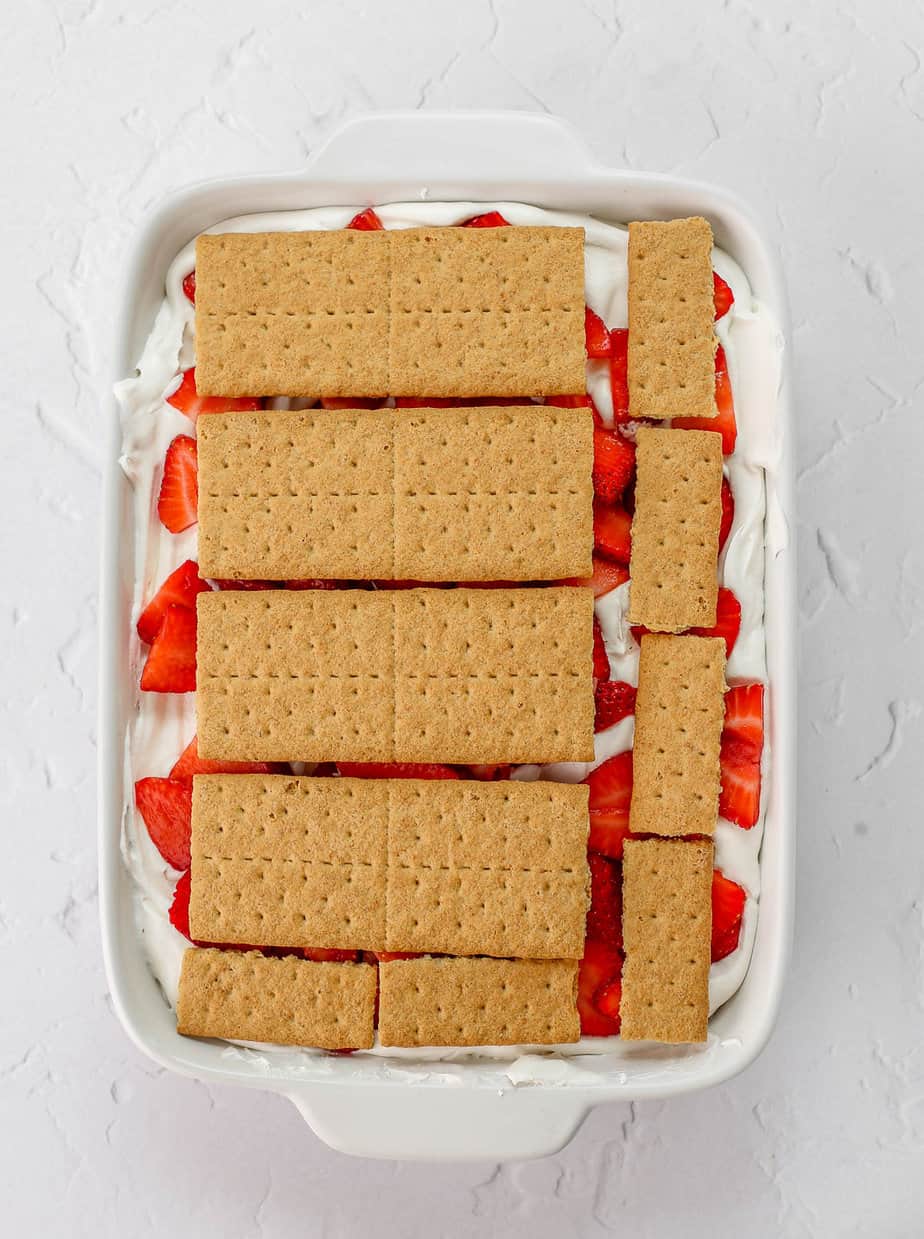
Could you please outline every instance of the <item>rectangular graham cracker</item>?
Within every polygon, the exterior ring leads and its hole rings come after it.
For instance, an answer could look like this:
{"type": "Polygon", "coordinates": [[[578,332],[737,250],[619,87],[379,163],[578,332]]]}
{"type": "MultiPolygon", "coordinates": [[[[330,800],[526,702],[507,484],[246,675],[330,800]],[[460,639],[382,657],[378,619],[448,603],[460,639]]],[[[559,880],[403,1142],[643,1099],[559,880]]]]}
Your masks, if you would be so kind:
{"type": "Polygon", "coordinates": [[[585,786],[426,780],[374,780],[263,775],[196,775],[193,792],[190,927],[194,940],[272,946],[435,952],[541,958],[579,958],[582,953],[588,897],[587,836],[587,790],[585,786]]]}
{"type": "Polygon", "coordinates": [[[371,232],[350,231],[207,235],[198,237],[196,264],[196,379],[201,395],[236,396],[445,396],[561,394],[584,391],[585,375],[583,229],[530,227],[489,229],[442,228],[371,232]]]}
{"type": "Polygon", "coordinates": [[[591,574],[593,421],[588,409],[530,406],[523,408],[281,411],[209,415],[198,426],[200,571],[210,577],[272,580],[294,578],[456,580],[539,580],[591,574]]]}
{"type": "Polygon", "coordinates": [[[717,818],[720,775],[720,742],[724,718],[725,666],[725,644],[723,639],[651,634],[642,636],[633,749],[633,783],[629,822],[631,833],[670,836],[713,835],[717,818]]]}
{"type": "Polygon", "coordinates": [[[623,934],[625,954],[620,1012],[623,1040],[652,1040],[675,1043],[706,1040],[709,1005],[708,987],[711,952],[711,895],[714,847],[711,841],[626,839],[623,864],[623,934]]]}
{"type": "Polygon", "coordinates": [[[633,222],[629,224],[628,261],[628,377],[630,414],[633,418],[716,417],[718,412],[715,397],[715,368],[714,299],[711,226],[705,219],[697,217],[663,222],[633,222]]]}
{"type": "Polygon", "coordinates": [[[379,1039],[383,1046],[554,1044],[573,1042],[579,1039],[579,1020],[576,1006],[577,962],[557,961],[426,958],[380,964],[379,1039]]]}
{"type": "Polygon", "coordinates": [[[227,591],[198,595],[197,708],[199,753],[207,759],[258,761],[433,761],[461,763],[591,760],[593,755],[592,598],[589,589],[554,586],[546,589],[327,591],[227,591]]]}
{"type": "Polygon", "coordinates": [[[642,428],[638,430],[636,503],[632,526],[630,573],[630,621],[653,630],[678,631],[692,627],[709,627],[715,624],[718,589],[717,563],[723,468],[721,437],[712,431],[642,428]]]}
{"type": "Polygon", "coordinates": [[[375,968],[367,964],[313,962],[292,956],[276,958],[250,952],[190,948],[183,955],[177,1006],[177,1028],[184,1035],[317,1047],[326,1049],[371,1048],[374,1040],[374,1013],[377,983],[375,968]]]}

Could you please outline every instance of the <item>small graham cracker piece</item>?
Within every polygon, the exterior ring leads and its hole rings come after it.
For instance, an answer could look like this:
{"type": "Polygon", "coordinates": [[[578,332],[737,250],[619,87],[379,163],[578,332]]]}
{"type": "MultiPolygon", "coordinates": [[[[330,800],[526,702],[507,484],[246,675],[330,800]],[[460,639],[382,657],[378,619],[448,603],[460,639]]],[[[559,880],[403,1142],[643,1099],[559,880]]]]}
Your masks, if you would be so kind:
{"type": "Polygon", "coordinates": [[[379,1042],[384,1046],[457,1046],[566,1043],[578,1041],[580,1030],[576,1004],[577,961],[553,961],[435,958],[382,962],[379,969],[379,1042]]]}
{"type": "Polygon", "coordinates": [[[715,364],[714,303],[711,226],[705,219],[698,217],[661,222],[633,222],[629,224],[628,261],[628,375],[630,415],[634,418],[715,417],[718,412],[715,399],[715,364]]]}
{"type": "Polygon", "coordinates": [[[711,431],[645,428],[638,430],[636,503],[632,526],[629,621],[651,629],[671,632],[693,627],[709,627],[716,623],[718,538],[721,521],[721,492],[723,463],[721,437],[711,431]]]}
{"type": "Polygon", "coordinates": [[[214,414],[199,422],[199,562],[202,573],[210,577],[279,580],[293,578],[459,580],[539,580],[591,574],[593,421],[589,409],[531,406],[520,408],[385,410],[317,410],[214,414]]]}
{"type": "Polygon", "coordinates": [[[720,772],[719,752],[724,715],[725,670],[725,644],[723,639],[651,634],[642,637],[636,705],[633,753],[633,783],[629,822],[631,833],[668,836],[713,835],[717,819],[720,772]]]}
{"type": "Polygon", "coordinates": [[[620,1011],[623,1040],[652,1040],[675,1043],[706,1040],[709,1003],[708,987],[711,951],[711,895],[714,847],[711,841],[647,839],[643,840],[626,839],[623,864],[623,934],[625,953],[620,1011]]]}
{"type": "Polygon", "coordinates": [[[376,968],[365,964],[316,962],[291,956],[276,958],[257,953],[190,948],[183,955],[177,1007],[177,1028],[181,1034],[194,1037],[209,1037],[334,1049],[368,1049],[373,1045],[376,990],[376,968]]]}

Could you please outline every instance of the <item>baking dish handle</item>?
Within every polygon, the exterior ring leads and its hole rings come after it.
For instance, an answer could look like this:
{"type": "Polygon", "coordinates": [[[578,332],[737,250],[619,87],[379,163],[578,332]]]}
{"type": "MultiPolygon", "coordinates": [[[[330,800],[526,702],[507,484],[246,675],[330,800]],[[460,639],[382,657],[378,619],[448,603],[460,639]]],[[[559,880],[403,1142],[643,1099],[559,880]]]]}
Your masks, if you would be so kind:
{"type": "Polygon", "coordinates": [[[398,165],[402,181],[419,181],[423,188],[431,181],[458,178],[462,189],[474,166],[478,169],[478,182],[540,179],[545,182],[586,174],[597,165],[592,153],[578,133],[559,119],[540,113],[505,111],[462,111],[454,112],[388,112],[360,116],[340,127],[309,161],[311,177],[335,177],[372,183],[394,181],[398,165]]]}
{"type": "Polygon", "coordinates": [[[324,1142],[339,1151],[355,1155],[396,1160],[458,1161],[498,1161],[528,1159],[556,1153],[571,1139],[587,1112],[590,1102],[568,1090],[525,1086],[503,1090],[480,1088],[458,1088],[365,1084],[340,1085],[335,1088],[321,1085],[286,1092],[307,1123],[324,1142]]]}

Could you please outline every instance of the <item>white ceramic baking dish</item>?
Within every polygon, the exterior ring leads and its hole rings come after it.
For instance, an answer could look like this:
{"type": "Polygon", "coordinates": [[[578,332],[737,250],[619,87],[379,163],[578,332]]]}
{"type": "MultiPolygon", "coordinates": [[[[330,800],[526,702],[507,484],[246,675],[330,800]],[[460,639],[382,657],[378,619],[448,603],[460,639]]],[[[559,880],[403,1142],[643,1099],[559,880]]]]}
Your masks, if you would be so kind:
{"type": "MultiPolygon", "coordinates": [[[[133,693],[126,673],[134,567],[128,485],[119,467],[120,433],[117,404],[111,399],[102,541],[99,800],[100,896],[104,955],[113,1002],[127,1033],[146,1054],[166,1067],[198,1078],[274,1090],[290,1097],[318,1135],[335,1148],[361,1155],[433,1159],[511,1159],[549,1154],[567,1142],[591,1107],[606,1101],[667,1097],[723,1082],[745,1068],[762,1049],[774,1024],[788,957],[793,903],[795,760],[795,553],[788,534],[794,528],[792,442],[786,353],[777,406],[777,460],[768,473],[766,606],[771,764],[759,919],[750,970],[738,993],[712,1017],[708,1047],[644,1049],[576,1060],[580,1067],[539,1083],[528,1069],[510,1073],[504,1063],[390,1064],[379,1058],[315,1056],[281,1051],[263,1055],[178,1036],[173,1015],[147,965],[133,917],[131,882],[120,853],[124,744],[133,693]]],[[[777,263],[748,210],[725,191],[667,176],[635,173],[601,166],[572,130],[550,117],[522,113],[390,114],[361,118],[340,129],[303,169],[293,174],[207,183],[178,193],[159,207],[137,239],[125,281],[114,380],[131,374],[162,298],[166,269],[174,256],[195,234],[229,216],[323,205],[417,200],[512,200],[587,213],[612,222],[702,214],[711,219],[717,243],[741,264],[755,292],[786,333],[785,291],[777,263]]]]}

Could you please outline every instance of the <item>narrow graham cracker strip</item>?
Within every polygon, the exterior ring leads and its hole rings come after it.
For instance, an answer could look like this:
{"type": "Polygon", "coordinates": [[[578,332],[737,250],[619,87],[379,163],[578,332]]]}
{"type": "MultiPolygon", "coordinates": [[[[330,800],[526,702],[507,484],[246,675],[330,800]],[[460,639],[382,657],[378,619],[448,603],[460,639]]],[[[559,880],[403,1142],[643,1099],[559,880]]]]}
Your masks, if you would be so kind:
{"type": "Polygon", "coordinates": [[[576,1005],[577,969],[576,961],[556,961],[426,958],[380,964],[379,1039],[383,1046],[554,1044],[578,1041],[580,1029],[576,1005]]]}
{"type": "Polygon", "coordinates": [[[299,777],[279,775],[198,775],[193,790],[190,928],[195,940],[263,945],[578,959],[582,953],[588,896],[587,787],[570,785],[299,777]]]}
{"type": "Polygon", "coordinates": [[[708,221],[696,217],[665,222],[633,222],[629,224],[628,261],[628,377],[630,414],[633,418],[716,417],[718,412],[715,399],[715,349],[712,253],[713,237],[708,221]]]}
{"type": "Polygon", "coordinates": [[[623,864],[623,934],[625,953],[620,1011],[623,1040],[653,1040],[673,1043],[702,1041],[706,1039],[709,1002],[708,988],[711,948],[711,894],[714,845],[709,841],[626,839],[623,864]]]}
{"type": "Polygon", "coordinates": [[[221,760],[312,761],[436,761],[458,763],[591,760],[593,752],[593,699],[591,673],[592,595],[586,588],[552,587],[547,589],[209,592],[198,595],[197,706],[199,752],[203,757],[221,760]]]}
{"type": "Polygon", "coordinates": [[[467,580],[536,580],[591,574],[593,421],[588,409],[530,406],[523,408],[281,411],[209,415],[198,426],[200,571],[210,577],[279,580],[291,578],[467,580]]]}
{"type": "Polygon", "coordinates": [[[376,990],[376,968],[363,964],[315,962],[291,957],[274,958],[255,953],[192,948],[184,952],[177,1005],[177,1027],[180,1034],[196,1037],[211,1037],[335,1049],[347,1048],[366,1049],[373,1045],[376,990]]]}
{"type": "Polygon", "coordinates": [[[719,752],[724,715],[725,646],[724,639],[651,634],[642,636],[633,749],[633,783],[629,822],[631,833],[668,836],[713,835],[717,819],[720,776],[719,752]]]}
{"type": "Polygon", "coordinates": [[[198,237],[196,315],[197,387],[202,395],[379,396],[559,395],[584,390],[584,280],[583,229],[535,227],[482,230],[451,228],[366,232],[349,231],[206,235],[198,237]]]}
{"type": "Polygon", "coordinates": [[[692,627],[709,627],[716,623],[718,538],[721,521],[721,492],[723,463],[721,437],[712,431],[642,428],[638,431],[636,503],[632,526],[630,574],[630,621],[653,630],[678,631],[692,627]]]}

